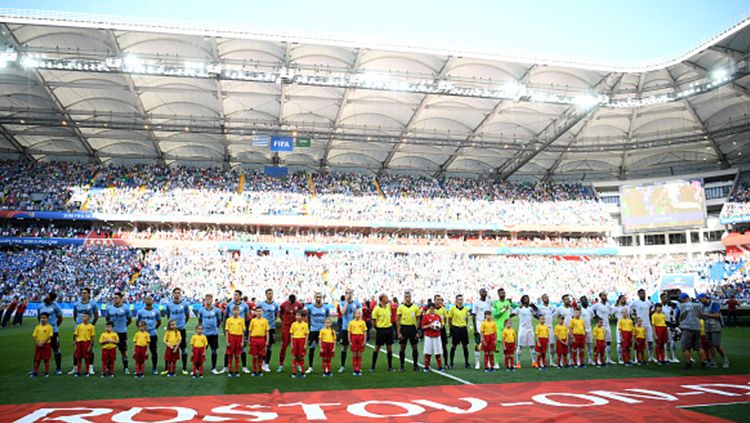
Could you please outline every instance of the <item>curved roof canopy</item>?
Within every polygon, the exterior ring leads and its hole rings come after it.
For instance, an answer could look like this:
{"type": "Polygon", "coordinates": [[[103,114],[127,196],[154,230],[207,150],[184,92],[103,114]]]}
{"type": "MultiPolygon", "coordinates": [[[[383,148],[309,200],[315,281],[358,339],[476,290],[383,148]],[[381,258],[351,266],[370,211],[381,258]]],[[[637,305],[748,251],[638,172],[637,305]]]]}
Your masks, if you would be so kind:
{"type": "Polygon", "coordinates": [[[286,37],[235,30],[133,22],[112,18],[24,11],[0,10],[0,79],[0,154],[37,160],[72,159],[120,162],[198,163],[202,165],[255,166],[276,163],[315,170],[332,168],[425,173],[432,175],[457,174],[523,178],[606,179],[663,175],[743,165],[750,155],[750,65],[750,21],[743,21],[701,46],[671,61],[640,66],[613,67],[395,46],[360,45],[345,41],[286,37]],[[253,134],[278,134],[312,138],[311,146],[274,156],[267,146],[254,146],[253,134]]]}

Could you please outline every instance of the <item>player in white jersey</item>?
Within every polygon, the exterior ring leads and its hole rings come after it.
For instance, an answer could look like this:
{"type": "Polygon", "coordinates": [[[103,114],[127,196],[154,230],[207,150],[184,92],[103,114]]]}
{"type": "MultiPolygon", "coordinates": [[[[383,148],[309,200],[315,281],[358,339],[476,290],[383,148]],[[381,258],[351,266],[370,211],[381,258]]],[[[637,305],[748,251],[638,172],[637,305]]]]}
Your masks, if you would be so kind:
{"type": "MultiPolygon", "coordinates": [[[[622,318],[622,314],[623,310],[627,310],[627,314],[630,314],[630,308],[627,304],[627,299],[625,295],[620,295],[617,300],[613,308],[615,315],[617,318],[617,327],[619,327],[619,323],[622,318]]],[[[616,351],[618,359],[618,364],[624,364],[621,353],[621,338],[618,330],[616,336],[616,351]]]]}
{"type": "Polygon", "coordinates": [[[547,360],[552,366],[556,366],[556,358],[555,360],[556,352],[556,340],[554,334],[554,316],[556,309],[556,307],[549,304],[549,297],[546,293],[541,296],[542,304],[536,305],[540,315],[545,317],[545,323],[549,330],[549,339],[548,348],[551,360],[547,360]]]}
{"type": "Polygon", "coordinates": [[[584,327],[586,338],[586,355],[588,358],[589,365],[595,366],[593,359],[593,338],[591,321],[592,317],[592,311],[589,305],[589,299],[585,296],[581,296],[579,300],[579,305],[581,312],[581,317],[584,322],[584,327]]]}
{"type": "Polygon", "coordinates": [[[530,300],[528,295],[521,296],[521,303],[519,307],[516,311],[519,320],[518,339],[515,355],[516,355],[516,368],[521,368],[520,361],[521,352],[523,347],[527,347],[530,352],[532,367],[536,362],[536,349],[535,351],[536,342],[532,320],[538,313],[536,306],[530,304],[530,300]]]}
{"type": "Polygon", "coordinates": [[[677,304],[674,302],[669,300],[667,293],[663,292],[660,296],[660,300],[662,305],[662,311],[666,317],[666,321],[669,332],[667,344],[667,350],[665,354],[665,358],[672,363],[680,363],[676,356],[676,351],[675,332],[677,328],[677,323],[676,314],[677,304]],[[671,354],[671,359],[667,356],[671,354]]]}
{"type": "Polygon", "coordinates": [[[608,304],[607,294],[602,291],[599,295],[599,301],[591,306],[594,317],[602,319],[605,332],[606,347],[605,354],[606,354],[607,364],[615,364],[611,357],[611,347],[612,335],[610,319],[615,312],[614,307],[608,304]]]}
{"type": "Polygon", "coordinates": [[[481,336],[479,332],[479,329],[484,318],[485,311],[491,311],[492,307],[492,301],[487,296],[487,290],[483,287],[479,292],[479,299],[474,300],[471,311],[474,325],[475,347],[474,355],[475,357],[475,369],[479,370],[481,361],[480,356],[481,340],[481,336]]]}
{"type": "Polygon", "coordinates": [[[573,315],[573,310],[570,295],[566,294],[562,296],[562,305],[556,308],[555,313],[555,317],[560,316],[560,315],[564,316],[564,324],[569,327],[570,321],[573,315]]]}
{"type": "Polygon", "coordinates": [[[646,331],[646,336],[648,356],[648,361],[654,361],[653,354],[653,346],[654,342],[653,332],[653,328],[651,324],[651,314],[653,310],[653,304],[650,300],[646,299],[646,293],[644,289],[639,289],[637,293],[639,298],[631,302],[632,313],[643,321],[643,325],[646,331]]]}

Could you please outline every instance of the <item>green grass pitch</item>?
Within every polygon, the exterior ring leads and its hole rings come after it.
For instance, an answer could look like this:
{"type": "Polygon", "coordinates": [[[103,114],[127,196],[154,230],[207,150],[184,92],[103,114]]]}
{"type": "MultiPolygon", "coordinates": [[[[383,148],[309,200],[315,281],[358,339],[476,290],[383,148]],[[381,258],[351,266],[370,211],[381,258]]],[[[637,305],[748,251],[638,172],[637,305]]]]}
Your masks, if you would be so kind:
{"type": "MultiPolygon", "coordinates": [[[[103,380],[98,376],[78,379],[66,374],[72,367],[72,319],[66,319],[60,331],[62,347],[64,376],[30,379],[27,374],[32,365],[33,347],[31,335],[36,319],[27,318],[22,328],[0,329],[0,374],[0,403],[5,404],[114,398],[259,393],[298,391],[340,390],[456,384],[461,383],[435,373],[414,372],[408,364],[406,373],[388,373],[384,349],[380,356],[376,373],[369,373],[372,349],[365,350],[363,366],[365,370],[362,377],[352,377],[350,352],[346,372],[324,380],[320,372],[320,359],[316,353],[315,372],[304,379],[292,379],[289,372],[290,356],[286,355],[287,367],[285,373],[275,373],[278,362],[278,342],[274,349],[271,364],[272,372],[259,379],[244,374],[238,379],[229,379],[224,375],[216,376],[207,372],[203,380],[195,380],[186,376],[171,378],[150,375],[150,359],[147,363],[147,376],[137,380],[122,373],[118,352],[116,378],[103,380]]],[[[449,371],[451,375],[475,384],[492,383],[552,381],[579,379],[596,379],[750,373],[750,328],[725,328],[723,341],[732,363],[731,369],[695,370],[684,371],[681,364],[666,366],[651,365],[628,368],[616,365],[603,369],[592,367],[584,369],[551,369],[540,371],[529,366],[530,358],[527,351],[522,356],[523,369],[511,373],[503,371],[488,374],[477,370],[463,368],[463,356],[459,347],[456,358],[456,369],[449,371]]],[[[726,417],[747,409],[746,405],[698,409],[694,410],[726,417]]],[[[101,354],[97,346],[95,368],[99,374],[101,354]]],[[[338,370],[340,361],[338,348],[333,364],[334,372],[338,370]]],[[[192,318],[188,324],[188,335],[192,335],[196,319],[192,318]]],[[[163,346],[159,346],[159,370],[163,367],[163,346]]],[[[394,367],[398,367],[398,345],[394,345],[394,367]]],[[[223,363],[223,337],[219,358],[219,368],[223,363]]],[[[104,329],[101,320],[97,326],[97,335],[104,329]]],[[[136,326],[130,325],[130,342],[136,326]]],[[[470,349],[470,362],[474,362],[473,349],[470,349]]],[[[134,364],[131,357],[130,366],[132,372],[134,364]]],[[[407,359],[412,356],[407,348],[407,359]]]]}

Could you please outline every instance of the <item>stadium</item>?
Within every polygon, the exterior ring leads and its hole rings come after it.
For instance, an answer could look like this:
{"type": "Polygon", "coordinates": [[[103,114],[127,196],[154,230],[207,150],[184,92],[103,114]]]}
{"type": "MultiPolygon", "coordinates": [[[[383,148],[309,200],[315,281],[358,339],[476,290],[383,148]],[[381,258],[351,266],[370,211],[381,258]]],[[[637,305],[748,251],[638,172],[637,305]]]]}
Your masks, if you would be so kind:
{"type": "Polygon", "coordinates": [[[750,266],[750,18],[743,19],[682,54],[661,61],[603,64],[598,62],[255,31],[248,27],[39,10],[0,9],[0,394],[0,421],[147,422],[213,421],[497,421],[501,420],[748,421],[750,266]]]}

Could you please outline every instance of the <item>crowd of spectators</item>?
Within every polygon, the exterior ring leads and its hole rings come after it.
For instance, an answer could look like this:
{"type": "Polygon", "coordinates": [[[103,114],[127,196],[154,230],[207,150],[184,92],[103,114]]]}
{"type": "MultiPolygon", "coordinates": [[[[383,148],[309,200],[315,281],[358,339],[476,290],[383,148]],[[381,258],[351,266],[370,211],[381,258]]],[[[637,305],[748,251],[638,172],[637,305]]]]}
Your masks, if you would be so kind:
{"type": "Polygon", "coordinates": [[[74,210],[82,207],[93,212],[117,214],[140,214],[194,216],[229,215],[311,215],[325,219],[391,222],[429,222],[520,225],[579,226],[603,225],[610,222],[610,216],[597,198],[592,188],[577,184],[498,182],[486,179],[450,178],[439,180],[422,176],[385,174],[376,177],[358,174],[326,173],[314,174],[294,173],[282,178],[273,178],[256,171],[245,172],[242,179],[238,170],[147,165],[97,167],[92,165],[65,163],[44,163],[0,162],[0,207],[9,210],[74,210]]]}
{"type": "Polygon", "coordinates": [[[150,286],[145,285],[143,280],[134,280],[131,285],[132,277],[142,269],[142,251],[128,248],[91,246],[81,247],[70,246],[57,249],[30,249],[6,251],[0,251],[0,292],[4,295],[15,295],[22,296],[30,301],[41,301],[48,292],[53,291],[58,294],[58,302],[75,301],[82,287],[88,286],[93,288],[95,299],[104,299],[109,300],[116,290],[125,290],[135,299],[139,299],[146,293],[152,292],[161,294],[162,287],[160,283],[150,286]]]}
{"type": "Polygon", "coordinates": [[[93,169],[87,165],[75,163],[38,163],[32,164],[21,161],[0,161],[0,210],[68,211],[80,209],[81,202],[76,200],[77,194],[84,193],[87,186],[93,174],[93,169]]]}

